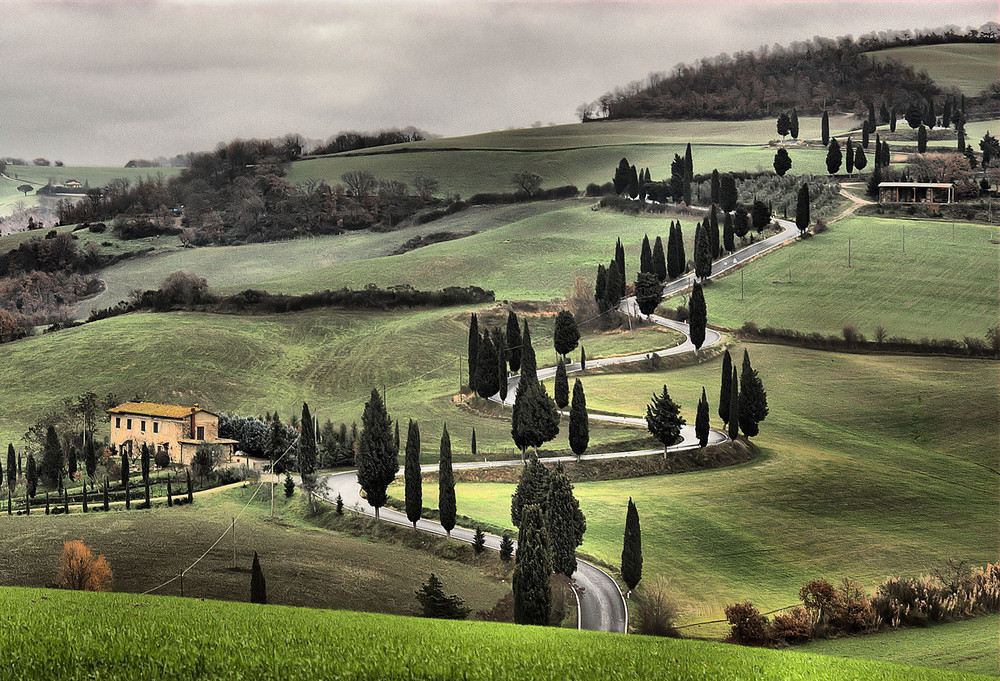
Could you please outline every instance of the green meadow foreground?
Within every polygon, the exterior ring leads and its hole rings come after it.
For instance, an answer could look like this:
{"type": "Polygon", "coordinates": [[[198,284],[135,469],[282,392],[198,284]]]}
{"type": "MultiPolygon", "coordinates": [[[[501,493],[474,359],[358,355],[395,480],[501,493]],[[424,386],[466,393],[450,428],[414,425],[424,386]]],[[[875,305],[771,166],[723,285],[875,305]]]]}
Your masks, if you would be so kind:
{"type": "Polygon", "coordinates": [[[237,668],[243,679],[330,679],[440,678],[544,680],[591,679],[797,679],[841,681],[846,678],[918,680],[973,677],[927,669],[817,655],[745,648],[718,644],[497,624],[425,620],[356,613],[116,594],[96,594],[12,588],[0,590],[0,645],[18,654],[4,657],[0,667],[6,679],[128,679],[231,678],[237,668]]]}

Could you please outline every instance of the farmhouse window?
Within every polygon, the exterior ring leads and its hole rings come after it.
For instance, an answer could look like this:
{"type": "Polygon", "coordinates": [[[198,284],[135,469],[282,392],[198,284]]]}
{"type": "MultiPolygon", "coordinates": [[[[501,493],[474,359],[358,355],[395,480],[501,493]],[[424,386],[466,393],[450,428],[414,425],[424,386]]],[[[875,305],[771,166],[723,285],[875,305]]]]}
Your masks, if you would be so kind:
{"type": "Polygon", "coordinates": [[[120,429],[121,427],[121,417],[116,417],[115,426],[115,427],[120,429]]]}
{"type": "Polygon", "coordinates": [[[159,426],[158,422],[153,421],[153,433],[155,434],[159,432],[158,426],[159,426]]]}
{"type": "Polygon", "coordinates": [[[127,425],[127,429],[130,430],[132,429],[132,419],[128,418],[126,423],[127,425]]]}
{"type": "Polygon", "coordinates": [[[141,420],[143,421],[140,421],[140,428],[141,432],[145,432],[146,430],[146,424],[145,420],[141,420]]]}

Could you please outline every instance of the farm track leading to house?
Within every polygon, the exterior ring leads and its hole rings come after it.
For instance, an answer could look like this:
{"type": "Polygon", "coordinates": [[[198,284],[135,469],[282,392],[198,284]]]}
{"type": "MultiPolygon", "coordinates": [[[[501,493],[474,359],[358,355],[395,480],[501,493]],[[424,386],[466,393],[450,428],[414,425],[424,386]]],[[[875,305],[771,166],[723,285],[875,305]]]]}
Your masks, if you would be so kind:
{"type": "MultiPolygon", "coordinates": [[[[580,605],[579,624],[582,629],[611,632],[628,632],[628,606],[615,579],[602,569],[585,561],[578,560],[578,568],[573,576],[580,605]]],[[[780,233],[753,244],[714,263],[711,278],[721,276],[750,261],[794,239],[799,232],[795,224],[786,220],[776,220],[783,229],[780,233]]],[[[321,486],[323,497],[332,502],[339,494],[349,508],[372,517],[376,510],[362,498],[355,470],[323,476],[321,486]]],[[[659,357],[674,356],[695,351],[687,325],[654,315],[650,317],[652,322],[685,334],[685,343],[655,352],[659,357]]],[[[581,460],[591,460],[646,456],[659,453],[657,449],[582,455],[581,460]]],[[[607,358],[588,362],[591,366],[617,365],[645,361],[649,354],[639,353],[622,357],[607,358]]],[[[520,460],[508,461],[455,463],[454,469],[474,469],[521,465],[520,460]]],[[[668,284],[663,293],[664,299],[682,292],[694,283],[694,275],[690,274],[668,284]]],[[[692,426],[683,426],[682,441],[667,450],[674,451],[696,448],[698,443],[692,426]]],[[[589,419],[631,426],[645,425],[644,419],[594,414],[589,419]]],[[[384,507],[379,514],[382,519],[400,525],[411,525],[405,514],[384,507]]],[[[416,529],[439,535],[448,534],[438,522],[422,519],[416,525],[416,529]]],[[[452,530],[451,537],[470,543],[474,540],[474,530],[457,527],[452,530]]],[[[638,308],[633,298],[626,298],[619,308],[626,314],[638,317],[638,308]]],[[[722,334],[707,328],[704,348],[721,342],[722,334]]],[[[512,404],[520,376],[512,376],[508,383],[508,400],[501,403],[512,404]]],[[[710,444],[728,441],[727,434],[713,428],[710,432],[710,444]]],[[[498,551],[501,538],[487,533],[486,546],[498,551]]],[[[555,367],[538,370],[538,379],[554,376],[555,367]]],[[[545,457],[542,462],[576,461],[576,457],[545,457]]],[[[423,472],[436,472],[439,466],[433,464],[420,467],[423,472]]],[[[567,366],[567,372],[581,370],[578,363],[567,366]]],[[[498,393],[490,400],[501,402],[498,393]]]]}

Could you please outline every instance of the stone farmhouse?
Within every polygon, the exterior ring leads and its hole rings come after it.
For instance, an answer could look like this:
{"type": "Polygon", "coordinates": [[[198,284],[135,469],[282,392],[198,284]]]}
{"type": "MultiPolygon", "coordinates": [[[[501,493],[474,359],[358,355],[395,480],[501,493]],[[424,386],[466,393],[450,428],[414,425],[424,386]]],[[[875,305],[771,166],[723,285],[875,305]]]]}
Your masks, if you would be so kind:
{"type": "Polygon", "coordinates": [[[232,461],[238,441],[218,437],[219,415],[196,406],[190,407],[144,402],[128,402],[107,410],[111,420],[110,445],[131,447],[134,455],[143,442],[150,445],[154,453],[165,451],[173,463],[190,464],[198,446],[204,444],[216,445],[221,449],[224,461],[232,461]]]}

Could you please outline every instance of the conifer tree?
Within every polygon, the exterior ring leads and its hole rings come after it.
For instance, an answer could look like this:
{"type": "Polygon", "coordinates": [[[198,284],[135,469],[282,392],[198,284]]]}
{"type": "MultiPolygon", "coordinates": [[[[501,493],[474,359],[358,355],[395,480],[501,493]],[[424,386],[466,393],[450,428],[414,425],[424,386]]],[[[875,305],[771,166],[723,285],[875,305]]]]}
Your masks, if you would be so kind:
{"type": "Polygon", "coordinates": [[[695,427],[696,435],[698,438],[700,447],[704,448],[708,442],[710,425],[709,420],[709,406],[704,386],[702,396],[698,404],[695,427]]]}
{"type": "Polygon", "coordinates": [[[477,361],[476,392],[482,399],[489,399],[499,391],[498,362],[498,357],[491,338],[491,334],[486,330],[483,335],[477,354],[477,361]]]}
{"type": "Polygon", "coordinates": [[[576,378],[573,390],[569,421],[569,441],[571,449],[578,458],[587,450],[589,443],[589,424],[584,391],[581,380],[576,378]]]}
{"type": "Polygon", "coordinates": [[[616,248],[615,259],[618,267],[618,271],[620,276],[618,292],[620,298],[625,296],[626,288],[626,265],[624,248],[621,242],[620,238],[617,239],[616,248]]]}
{"type": "Polygon", "coordinates": [[[439,478],[439,521],[449,537],[452,530],[455,526],[456,520],[456,501],[454,481],[452,466],[452,454],[450,437],[445,424],[440,445],[439,478]]]}
{"type": "Polygon", "coordinates": [[[82,490],[82,512],[87,514],[88,510],[87,485],[84,483],[82,490]]]}
{"type": "Polygon", "coordinates": [[[679,273],[682,274],[687,271],[687,260],[685,252],[682,228],[679,219],[676,224],[677,244],[677,254],[679,269],[679,273]]]}
{"type": "Polygon", "coordinates": [[[868,124],[867,120],[862,127],[862,135],[861,148],[867,148],[869,144],[870,137],[870,133],[874,128],[868,124]]]}
{"type": "Polygon", "coordinates": [[[398,461],[395,453],[390,419],[381,396],[374,387],[364,408],[362,419],[362,428],[355,462],[358,482],[366,494],[368,503],[375,509],[375,516],[378,521],[380,509],[385,503],[387,486],[393,481],[398,470],[398,461]]]}
{"type": "Polygon", "coordinates": [[[821,128],[821,140],[824,147],[828,146],[830,139],[829,115],[828,111],[824,110],[822,115],[821,128]]]}
{"type": "Polygon", "coordinates": [[[738,193],[735,179],[732,175],[727,173],[721,177],[720,184],[720,192],[719,203],[723,211],[728,213],[735,210],[738,200],[738,193]]]}
{"type": "Polygon", "coordinates": [[[520,378],[519,382],[530,382],[537,381],[537,375],[535,355],[531,341],[530,332],[527,318],[524,322],[522,338],[522,350],[520,378]]]}
{"type": "Polygon", "coordinates": [[[810,223],[810,199],[808,183],[803,183],[798,191],[796,210],[796,225],[802,234],[808,228],[810,223]]]}
{"type": "Polygon", "coordinates": [[[750,218],[746,208],[742,206],[738,206],[734,214],[734,234],[742,240],[747,234],[749,232],[750,224],[750,218]]]}
{"type": "Polygon", "coordinates": [[[624,281],[616,260],[612,260],[608,267],[607,282],[605,288],[605,301],[606,309],[611,310],[617,309],[622,297],[621,291],[624,281]]]}
{"type": "Polygon", "coordinates": [[[933,128],[936,123],[936,113],[933,98],[928,98],[926,107],[923,119],[923,123],[929,128],[933,128]]]}
{"type": "Polygon", "coordinates": [[[125,504],[126,510],[131,510],[131,496],[130,485],[127,481],[124,486],[125,490],[125,504]]]}
{"type": "Polygon", "coordinates": [[[694,250],[695,276],[703,280],[711,277],[712,263],[711,243],[708,234],[708,224],[698,224],[695,231],[694,250]]]}
{"type": "Polygon", "coordinates": [[[729,411],[731,396],[732,362],[730,353],[728,347],[725,351],[723,358],[719,403],[718,412],[720,418],[723,423],[728,423],[729,417],[729,411]]]}
{"type": "Polygon", "coordinates": [[[718,212],[716,204],[712,204],[709,214],[709,228],[708,233],[711,245],[712,256],[713,260],[719,258],[721,254],[721,245],[719,229],[718,212]]]}
{"type": "Polygon", "coordinates": [[[713,169],[710,184],[710,199],[713,204],[720,204],[720,176],[717,169],[713,169]]]}
{"type": "Polygon", "coordinates": [[[190,469],[186,470],[187,494],[187,503],[192,505],[193,501],[193,488],[191,474],[190,469]]]}
{"type": "Polygon", "coordinates": [[[127,450],[123,446],[121,457],[121,463],[120,467],[121,471],[121,482],[123,487],[127,487],[130,477],[130,463],[127,450]]]}
{"type": "Polygon", "coordinates": [[[852,141],[849,136],[845,144],[845,165],[848,175],[852,175],[854,168],[854,150],[852,141]]]}
{"type": "MultiPolygon", "coordinates": [[[[167,503],[168,507],[173,507],[172,488],[171,477],[168,475],[166,483],[167,493],[167,503]]],[[[86,494],[86,486],[84,489],[86,494]]],[[[86,501],[86,495],[85,498],[86,501]]]]}
{"type": "Polygon", "coordinates": [[[480,527],[477,526],[472,543],[472,547],[475,555],[481,555],[485,549],[485,535],[480,527]]]}
{"type": "Polygon", "coordinates": [[[635,589],[642,577],[642,564],[641,531],[637,509],[630,496],[628,503],[624,534],[621,569],[622,578],[625,582],[629,592],[635,589]]]}
{"type": "Polygon", "coordinates": [[[730,380],[730,400],[728,426],[728,434],[730,438],[734,440],[738,437],[739,431],[739,385],[737,375],[737,371],[734,365],[730,380]]]}
{"type": "Polygon", "coordinates": [[[740,430],[748,437],[753,437],[759,433],[759,423],[765,419],[768,413],[766,394],[761,381],[756,371],[751,367],[748,351],[745,350],[740,381],[739,420],[740,430]]]}
{"type": "Polygon", "coordinates": [[[568,380],[564,361],[560,357],[557,367],[554,382],[553,394],[556,405],[560,409],[564,409],[569,403],[569,393],[568,380]]]}
{"type": "Polygon", "coordinates": [[[783,112],[777,117],[776,129],[778,134],[782,136],[782,140],[788,135],[790,127],[790,121],[789,116],[783,112]]]}
{"type": "Polygon", "coordinates": [[[418,424],[410,418],[405,451],[404,477],[405,495],[405,509],[408,520],[412,523],[415,530],[422,513],[422,481],[420,467],[420,440],[418,424]]]}
{"type": "Polygon", "coordinates": [[[150,467],[150,448],[148,444],[144,442],[140,449],[140,468],[144,489],[144,500],[147,508],[151,507],[150,490],[150,479],[149,475],[150,467]]]}
{"type": "Polygon", "coordinates": [[[776,152],[773,161],[773,165],[775,172],[778,176],[784,176],[791,167],[792,166],[792,162],[788,154],[787,150],[783,148],[779,148],[776,152]]]}
{"type": "Polygon", "coordinates": [[[509,563],[513,556],[514,550],[513,540],[509,533],[505,531],[502,536],[500,544],[499,554],[500,560],[505,563],[509,563]]]}
{"type": "Polygon", "coordinates": [[[554,347],[557,353],[565,357],[577,347],[580,337],[579,330],[574,316],[572,312],[568,310],[561,310],[557,315],[555,322],[555,326],[553,336],[554,347]]]}
{"type": "Polygon", "coordinates": [[[679,438],[681,427],[686,421],[680,414],[680,407],[670,397],[665,383],[660,396],[654,394],[650,403],[647,407],[646,418],[648,431],[664,445],[664,458],[666,458],[667,447],[674,444],[679,438]]]}
{"type": "MultiPolygon", "coordinates": [[[[302,481],[302,486],[306,493],[309,509],[314,510],[314,500],[313,496],[316,486],[316,478],[315,473],[318,462],[318,455],[314,422],[308,406],[304,401],[302,408],[301,417],[300,434],[298,440],[298,466],[302,481]]],[[[391,438],[389,443],[393,450],[393,457],[395,461],[395,443],[391,438]]]]}
{"type": "Polygon", "coordinates": [[[695,347],[696,351],[700,349],[704,342],[706,336],[707,318],[706,302],[704,296],[702,285],[696,281],[692,288],[692,293],[689,304],[689,330],[692,342],[695,347]]]}
{"type": "Polygon", "coordinates": [[[559,433],[559,415],[554,401],[548,394],[543,384],[533,381],[526,386],[523,392],[519,391],[515,407],[518,419],[512,421],[512,435],[515,443],[522,443],[517,446],[533,447],[537,453],[538,447],[553,439],[559,433]]]}
{"type": "Polygon", "coordinates": [[[476,314],[472,313],[470,322],[468,340],[468,381],[470,390],[475,392],[476,388],[475,382],[478,375],[477,368],[478,367],[477,358],[480,342],[480,336],[478,328],[478,320],[476,314]]]}
{"type": "Polygon", "coordinates": [[[93,437],[88,437],[84,449],[84,459],[86,474],[93,490],[93,481],[96,474],[97,464],[97,455],[96,448],[93,437]]]}
{"type": "Polygon", "coordinates": [[[549,621],[551,606],[551,592],[550,577],[552,573],[552,560],[541,508],[534,504],[526,507],[524,511],[524,519],[520,528],[512,582],[514,601],[514,619],[517,624],[546,625],[549,621]]]}
{"type": "Polygon", "coordinates": [[[103,491],[103,510],[108,512],[109,508],[109,480],[106,475],[103,491]]]}
{"type": "Polygon", "coordinates": [[[255,550],[252,564],[250,594],[250,602],[253,603],[267,604],[266,585],[266,581],[260,563],[258,554],[255,550]]]}
{"type": "Polygon", "coordinates": [[[63,468],[63,452],[55,428],[50,424],[46,431],[42,460],[39,472],[43,485],[50,490],[58,487],[63,468]]]}
{"type": "Polygon", "coordinates": [[[964,152],[966,147],[965,138],[964,123],[961,119],[956,123],[957,136],[958,142],[957,141],[958,152],[964,152]]]}
{"type": "Polygon", "coordinates": [[[394,423],[394,451],[398,458],[400,450],[399,422],[397,418],[394,423]]]}
{"type": "Polygon", "coordinates": [[[473,457],[476,458],[478,454],[476,432],[475,428],[472,429],[471,442],[470,448],[473,457]]]}
{"type": "Polygon", "coordinates": [[[621,195],[628,187],[630,178],[630,173],[631,167],[627,159],[623,157],[616,169],[613,179],[614,190],[617,195],[621,195]]]}
{"type": "Polygon", "coordinates": [[[637,170],[635,165],[631,165],[630,168],[629,184],[628,185],[627,192],[630,198],[635,199],[638,197],[639,187],[637,170]]]}
{"type": "Polygon", "coordinates": [[[943,107],[941,126],[946,128],[949,127],[952,119],[952,98],[946,97],[943,107]]]}
{"type": "Polygon", "coordinates": [[[863,147],[859,146],[856,151],[854,159],[854,163],[855,167],[859,172],[863,170],[867,165],[867,158],[863,147]]]}
{"type": "Polygon", "coordinates": [[[673,221],[671,221],[668,236],[666,260],[668,279],[675,279],[682,271],[679,253],[678,235],[676,227],[673,221]]]}
{"type": "Polygon", "coordinates": [[[663,244],[660,236],[658,235],[655,240],[652,252],[652,262],[653,272],[661,282],[666,280],[667,276],[667,269],[663,244]]]}
{"type": "Polygon", "coordinates": [[[75,445],[70,444],[67,453],[67,467],[68,475],[72,478],[76,473],[78,469],[78,453],[75,445]]]}
{"type": "Polygon", "coordinates": [[[577,565],[575,550],[583,541],[583,537],[586,530],[586,520],[573,493],[573,487],[561,464],[557,464],[550,476],[545,508],[545,525],[549,541],[554,572],[571,577],[576,570],[577,565]]]}
{"type": "Polygon", "coordinates": [[[868,102],[868,115],[867,122],[870,128],[870,129],[874,130],[877,126],[877,122],[875,114],[874,102],[872,100],[868,102]]]}
{"type": "Polygon", "coordinates": [[[895,132],[897,123],[897,115],[896,108],[897,107],[893,106],[890,111],[889,126],[890,132],[895,132]]]}
{"type": "Polygon", "coordinates": [[[635,300],[640,312],[647,316],[653,313],[659,304],[662,298],[663,285],[658,279],[655,274],[647,273],[639,273],[638,278],[634,285],[635,293],[635,300]]]}
{"type": "Polygon", "coordinates": [[[790,119],[789,133],[793,139],[798,139],[799,133],[799,121],[797,113],[797,110],[793,107],[790,119]]]}
{"type": "Polygon", "coordinates": [[[828,152],[826,159],[826,164],[829,174],[832,175],[836,174],[840,170],[842,163],[842,154],[839,143],[837,141],[834,137],[830,142],[828,152]]]}
{"type": "Polygon", "coordinates": [[[7,453],[7,466],[6,475],[8,490],[13,491],[16,486],[17,476],[17,461],[13,444],[9,442],[7,453]]]}
{"type": "Polygon", "coordinates": [[[881,166],[875,165],[867,183],[866,191],[869,196],[877,200],[879,195],[879,185],[883,180],[881,166]]]}
{"type": "Polygon", "coordinates": [[[733,217],[731,213],[725,213],[724,217],[723,238],[723,246],[727,252],[731,252],[735,251],[735,235],[734,230],[733,217]]]}
{"type": "Polygon", "coordinates": [[[684,163],[683,188],[683,200],[689,207],[692,203],[693,160],[692,155],[691,144],[688,142],[686,149],[684,163]]]}
{"type": "Polygon", "coordinates": [[[531,505],[539,505],[544,515],[545,505],[547,500],[550,472],[533,454],[522,470],[520,477],[511,501],[511,522],[516,527],[520,528],[525,508],[531,505]]]}
{"type": "Polygon", "coordinates": [[[882,157],[883,161],[882,165],[887,167],[891,164],[891,160],[890,149],[887,141],[882,141],[882,157]]]}
{"type": "Polygon", "coordinates": [[[506,343],[508,354],[507,359],[509,366],[511,372],[516,373],[520,370],[521,358],[521,338],[520,327],[515,312],[511,309],[508,313],[506,332],[506,343]]]}
{"type": "Polygon", "coordinates": [[[640,262],[640,272],[653,272],[652,261],[652,253],[649,240],[648,235],[644,235],[641,247],[640,262]]]}
{"type": "Polygon", "coordinates": [[[285,474],[284,487],[284,494],[286,499],[290,498],[294,495],[295,489],[295,483],[291,477],[290,472],[286,470],[285,474]]]}
{"type": "Polygon", "coordinates": [[[927,128],[922,124],[918,129],[918,133],[917,137],[918,147],[917,146],[918,153],[926,153],[927,149],[927,128]]]}

